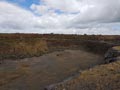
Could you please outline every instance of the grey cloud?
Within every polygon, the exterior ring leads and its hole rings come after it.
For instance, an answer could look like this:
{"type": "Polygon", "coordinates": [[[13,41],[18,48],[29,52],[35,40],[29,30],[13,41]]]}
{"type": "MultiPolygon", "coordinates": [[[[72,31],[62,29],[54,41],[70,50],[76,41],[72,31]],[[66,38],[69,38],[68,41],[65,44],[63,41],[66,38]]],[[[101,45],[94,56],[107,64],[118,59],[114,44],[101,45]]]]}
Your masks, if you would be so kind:
{"type": "Polygon", "coordinates": [[[90,34],[120,34],[120,31],[118,30],[113,30],[117,27],[117,29],[119,29],[120,23],[120,0],[76,0],[71,0],[73,1],[67,0],[65,0],[63,1],[67,3],[64,3],[59,0],[43,0],[46,4],[46,6],[41,8],[41,5],[37,5],[38,8],[36,10],[36,6],[34,6],[35,12],[39,13],[42,9],[43,15],[41,16],[37,16],[33,13],[29,11],[7,2],[0,1],[0,32],[13,32],[32,33],[52,33],[50,32],[57,33],[66,33],[70,34],[74,33],[83,34],[85,33],[90,34]],[[78,11],[81,13],[71,14],[69,13],[59,14],[51,10],[51,11],[46,10],[52,7],[52,8],[57,9],[59,8],[65,12],[71,12],[78,11]],[[77,8],[76,6],[77,4],[77,8]]]}
{"type": "Polygon", "coordinates": [[[12,29],[16,29],[21,30],[19,29],[24,29],[24,27],[18,23],[17,22],[5,21],[0,24],[1,28],[7,29],[11,28],[12,29]]]}

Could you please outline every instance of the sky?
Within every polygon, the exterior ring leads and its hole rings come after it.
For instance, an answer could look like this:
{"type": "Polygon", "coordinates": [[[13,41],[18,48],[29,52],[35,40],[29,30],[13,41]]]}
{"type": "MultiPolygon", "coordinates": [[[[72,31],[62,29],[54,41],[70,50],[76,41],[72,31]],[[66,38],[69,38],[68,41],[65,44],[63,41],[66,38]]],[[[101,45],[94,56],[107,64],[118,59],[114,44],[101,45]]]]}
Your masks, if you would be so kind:
{"type": "Polygon", "coordinates": [[[0,0],[0,33],[47,33],[70,34],[93,34],[120,35],[120,0],[0,0]]]}

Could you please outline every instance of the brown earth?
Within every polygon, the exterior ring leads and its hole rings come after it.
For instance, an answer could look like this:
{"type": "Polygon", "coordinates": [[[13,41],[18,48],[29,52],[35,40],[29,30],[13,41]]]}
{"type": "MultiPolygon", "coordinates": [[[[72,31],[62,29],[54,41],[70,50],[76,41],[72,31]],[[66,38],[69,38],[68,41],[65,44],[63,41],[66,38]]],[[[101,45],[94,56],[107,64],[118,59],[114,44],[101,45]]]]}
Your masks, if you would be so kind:
{"type": "Polygon", "coordinates": [[[73,76],[80,71],[93,67],[100,64],[104,63],[104,61],[102,57],[96,54],[95,54],[80,50],[66,50],[62,51],[58,51],[48,54],[38,57],[28,58],[24,59],[12,60],[6,60],[0,66],[0,90],[44,90],[44,86],[45,87],[52,84],[60,82],[69,77],[73,76]]]}

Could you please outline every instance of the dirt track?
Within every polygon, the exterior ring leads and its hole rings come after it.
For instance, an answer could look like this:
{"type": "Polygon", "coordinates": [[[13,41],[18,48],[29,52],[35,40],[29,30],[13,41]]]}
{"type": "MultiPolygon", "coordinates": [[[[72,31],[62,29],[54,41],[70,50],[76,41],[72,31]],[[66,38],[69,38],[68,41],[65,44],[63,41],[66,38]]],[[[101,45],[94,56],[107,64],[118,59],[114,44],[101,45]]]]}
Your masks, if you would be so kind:
{"type": "Polygon", "coordinates": [[[0,65],[0,90],[43,90],[45,86],[56,83],[60,82],[65,79],[73,75],[82,70],[83,70],[87,69],[96,65],[102,64],[104,62],[102,57],[98,55],[93,54],[88,52],[77,50],[67,50],[63,51],[55,52],[48,54],[44,55],[40,57],[26,58],[27,59],[18,60],[12,61],[14,60],[5,60],[5,62],[4,63],[0,65]]]}

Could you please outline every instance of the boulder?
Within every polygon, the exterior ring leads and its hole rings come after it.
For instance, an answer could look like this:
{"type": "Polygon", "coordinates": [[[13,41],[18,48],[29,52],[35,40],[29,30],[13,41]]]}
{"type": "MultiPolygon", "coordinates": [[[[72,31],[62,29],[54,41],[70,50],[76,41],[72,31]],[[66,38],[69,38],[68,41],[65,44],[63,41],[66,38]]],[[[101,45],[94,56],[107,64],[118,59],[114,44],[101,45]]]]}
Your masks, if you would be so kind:
{"type": "Polygon", "coordinates": [[[113,47],[107,51],[104,57],[105,61],[105,63],[109,63],[119,60],[118,58],[120,55],[120,46],[116,46],[114,47],[113,47]]]}

